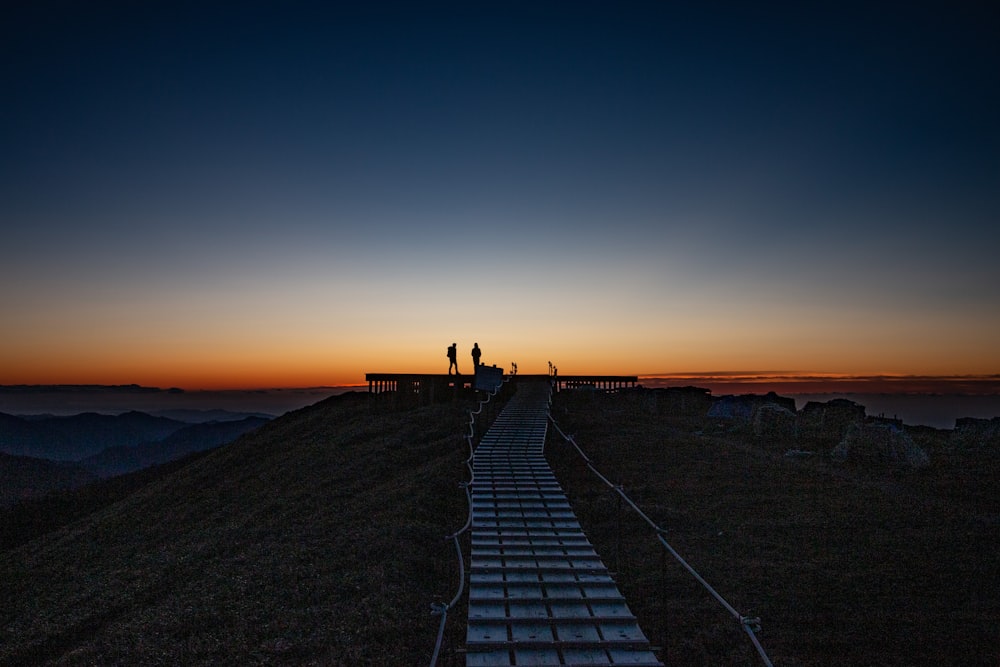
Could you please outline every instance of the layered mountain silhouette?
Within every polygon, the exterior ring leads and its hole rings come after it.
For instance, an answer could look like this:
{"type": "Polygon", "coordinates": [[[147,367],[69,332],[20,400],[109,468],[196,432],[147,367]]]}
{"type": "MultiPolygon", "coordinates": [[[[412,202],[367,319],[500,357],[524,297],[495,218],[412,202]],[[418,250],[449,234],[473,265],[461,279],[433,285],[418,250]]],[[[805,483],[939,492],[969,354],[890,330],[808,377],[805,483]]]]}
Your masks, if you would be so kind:
{"type": "Polygon", "coordinates": [[[105,449],[98,454],[81,459],[80,465],[89,471],[101,477],[117,475],[173,460],[190,453],[206,450],[232,441],[245,433],[261,426],[270,420],[259,417],[249,417],[238,421],[212,422],[190,425],[173,432],[163,439],[155,442],[147,442],[132,446],[118,446],[105,449]]]}
{"type": "Polygon", "coordinates": [[[184,422],[133,411],[118,415],[86,413],[65,417],[42,416],[38,417],[17,417],[12,415],[0,414],[0,451],[10,454],[61,461],[77,461],[96,454],[110,447],[128,447],[160,440],[189,425],[184,422]]]}
{"type": "Polygon", "coordinates": [[[18,500],[38,496],[51,491],[78,487],[95,479],[119,475],[176,459],[192,453],[223,445],[267,422],[269,418],[253,416],[227,421],[214,421],[193,424],[138,412],[130,412],[117,416],[86,413],[70,417],[19,417],[0,413],[0,507],[6,507],[18,500]]]}

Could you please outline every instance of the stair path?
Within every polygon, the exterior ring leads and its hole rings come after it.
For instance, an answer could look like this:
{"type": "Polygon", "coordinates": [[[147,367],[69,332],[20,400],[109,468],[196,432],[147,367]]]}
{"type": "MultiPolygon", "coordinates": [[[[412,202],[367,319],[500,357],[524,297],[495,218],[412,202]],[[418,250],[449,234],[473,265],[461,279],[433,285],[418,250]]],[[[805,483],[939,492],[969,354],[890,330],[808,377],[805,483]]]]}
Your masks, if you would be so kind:
{"type": "Polygon", "coordinates": [[[584,533],[543,454],[548,419],[549,383],[524,381],[475,449],[471,490],[473,518],[466,667],[525,665],[540,666],[627,665],[643,667],[662,667],[613,580],[584,533]]]}

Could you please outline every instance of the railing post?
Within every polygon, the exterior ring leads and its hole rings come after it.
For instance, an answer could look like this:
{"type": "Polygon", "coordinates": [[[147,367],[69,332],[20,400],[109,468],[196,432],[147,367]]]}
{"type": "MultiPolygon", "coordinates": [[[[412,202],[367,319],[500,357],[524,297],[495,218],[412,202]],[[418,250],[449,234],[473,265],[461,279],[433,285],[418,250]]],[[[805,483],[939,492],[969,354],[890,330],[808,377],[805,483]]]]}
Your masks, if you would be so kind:
{"type": "Polygon", "coordinates": [[[664,549],[661,552],[661,600],[662,644],[663,648],[662,660],[665,664],[669,664],[668,655],[669,627],[669,601],[667,581],[668,557],[668,552],[664,549]]]}
{"type": "Polygon", "coordinates": [[[622,528],[622,497],[620,492],[621,486],[615,487],[615,492],[617,499],[616,543],[615,548],[616,568],[619,579],[622,575],[621,556],[622,528]]]}

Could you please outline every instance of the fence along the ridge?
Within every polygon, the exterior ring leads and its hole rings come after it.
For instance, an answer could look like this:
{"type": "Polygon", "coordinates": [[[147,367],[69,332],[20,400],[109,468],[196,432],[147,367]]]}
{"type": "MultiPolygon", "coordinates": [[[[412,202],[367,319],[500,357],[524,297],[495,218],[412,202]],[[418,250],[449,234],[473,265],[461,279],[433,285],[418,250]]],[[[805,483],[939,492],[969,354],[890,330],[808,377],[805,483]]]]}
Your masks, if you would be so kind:
{"type": "Polygon", "coordinates": [[[516,363],[511,376],[502,379],[502,382],[494,382],[492,389],[485,391],[485,397],[479,400],[477,408],[469,411],[468,431],[464,436],[469,448],[469,457],[464,461],[469,471],[470,480],[460,483],[465,493],[468,506],[467,521],[460,529],[445,538],[446,541],[453,541],[456,551],[459,574],[459,583],[457,592],[449,603],[432,603],[431,607],[433,615],[440,615],[441,619],[429,667],[435,667],[439,659],[449,610],[460,601],[464,593],[465,577],[465,566],[460,537],[468,531],[473,522],[473,506],[470,488],[475,476],[473,461],[475,453],[475,441],[478,429],[477,418],[482,415],[484,410],[501,391],[508,387],[512,376],[516,373],[516,363]]]}
{"type": "Polygon", "coordinates": [[[746,634],[765,667],[774,667],[756,635],[760,628],[760,619],[742,615],[727,601],[668,543],[664,537],[666,530],[651,520],[632,500],[624,491],[621,485],[614,484],[594,466],[591,460],[583,451],[575,441],[573,436],[565,434],[550,414],[549,419],[562,438],[571,444],[583,460],[588,468],[606,485],[611,489],[630,507],[636,512],[639,517],[655,531],[657,539],[670,554],[680,564],[714,597],[739,624],[742,629],[746,634]]]}
{"type": "Polygon", "coordinates": [[[637,667],[662,667],[608,570],[586,536],[544,455],[552,382],[537,380],[519,383],[517,391],[475,449],[471,490],[473,510],[466,658],[467,667],[510,665],[633,665],[637,667]]]}

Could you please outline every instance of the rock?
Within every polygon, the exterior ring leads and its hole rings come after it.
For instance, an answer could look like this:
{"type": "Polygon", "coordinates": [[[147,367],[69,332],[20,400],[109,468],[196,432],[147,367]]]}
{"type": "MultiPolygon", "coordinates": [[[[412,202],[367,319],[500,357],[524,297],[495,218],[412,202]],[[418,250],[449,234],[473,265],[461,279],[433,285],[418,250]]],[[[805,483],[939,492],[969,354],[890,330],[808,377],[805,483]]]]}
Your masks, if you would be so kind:
{"type": "Polygon", "coordinates": [[[776,403],[765,403],[758,408],[754,415],[754,435],[774,440],[786,441],[795,438],[797,423],[797,417],[796,412],[776,403]]]}
{"type": "Polygon", "coordinates": [[[799,436],[808,440],[838,443],[843,439],[847,430],[851,427],[857,427],[864,423],[866,411],[864,406],[846,399],[839,398],[825,402],[809,401],[803,408],[799,416],[799,436]]]}
{"type": "Polygon", "coordinates": [[[921,468],[930,464],[929,456],[913,440],[906,432],[893,424],[881,423],[850,425],[841,441],[831,452],[832,457],[859,462],[894,463],[913,468],[921,468]]]}
{"type": "Polygon", "coordinates": [[[957,418],[955,428],[951,435],[950,441],[952,446],[964,449],[970,449],[997,448],[1000,444],[1000,416],[990,419],[972,418],[957,418]]]}

